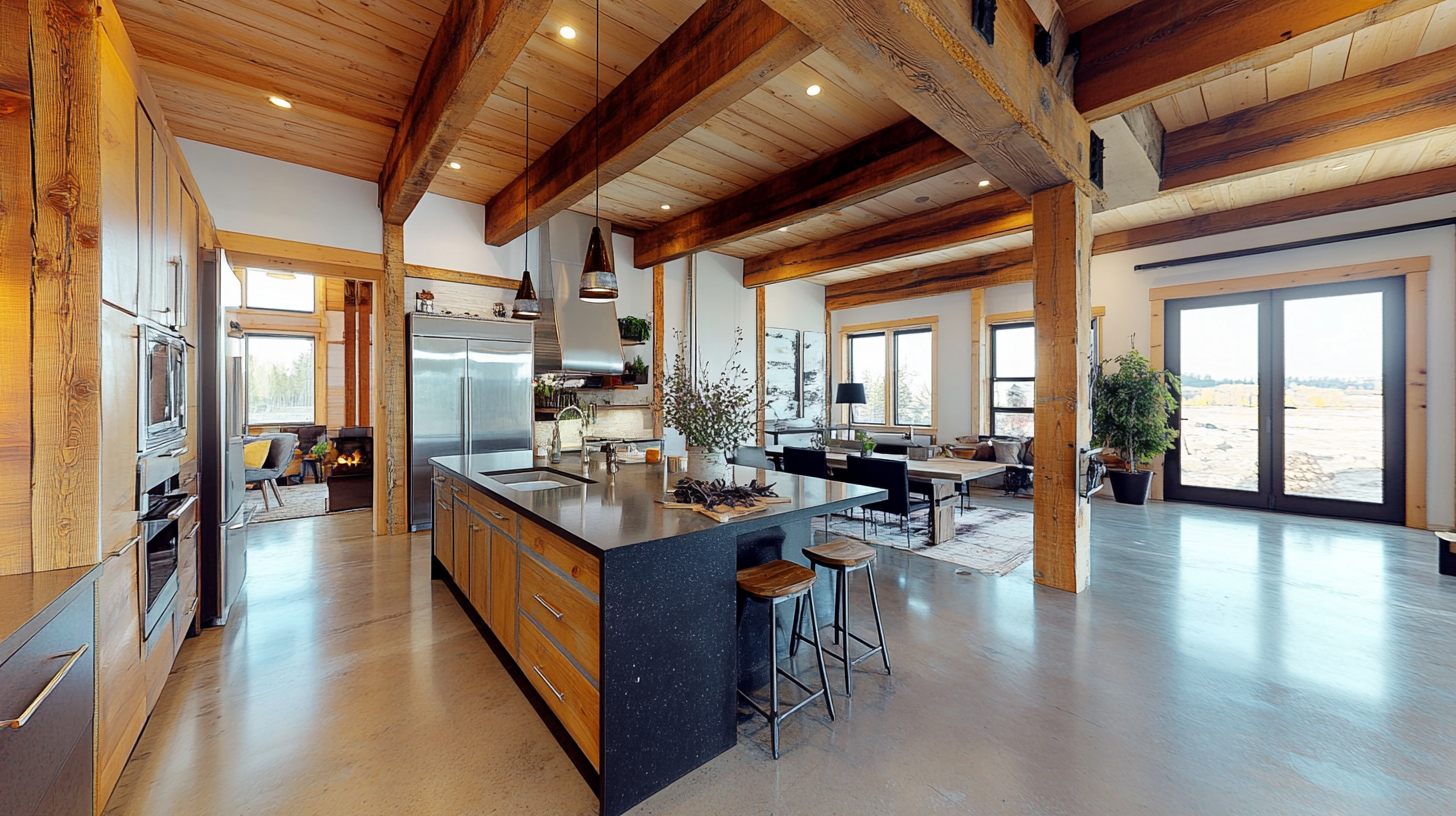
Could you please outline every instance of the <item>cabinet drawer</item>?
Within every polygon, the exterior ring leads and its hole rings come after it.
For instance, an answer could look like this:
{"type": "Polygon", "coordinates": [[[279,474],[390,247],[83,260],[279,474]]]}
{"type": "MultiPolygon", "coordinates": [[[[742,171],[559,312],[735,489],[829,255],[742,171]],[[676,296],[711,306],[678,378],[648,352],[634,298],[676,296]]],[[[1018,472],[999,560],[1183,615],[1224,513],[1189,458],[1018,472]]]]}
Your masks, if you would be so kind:
{"type": "Polygon", "coordinates": [[[556,648],[529,619],[523,616],[520,622],[520,658],[522,670],[594,766],[600,770],[600,737],[599,692],[556,648]]]}
{"type": "Polygon", "coordinates": [[[600,563],[597,558],[526,519],[521,519],[520,543],[570,576],[595,595],[600,593],[600,563]]]}
{"type": "Polygon", "coordinates": [[[597,603],[589,599],[578,587],[531,556],[520,559],[520,583],[519,602],[521,610],[534,619],[546,633],[566,650],[593,679],[600,679],[600,612],[597,603]]]}
{"type": "Polygon", "coordinates": [[[479,490],[470,489],[470,506],[491,523],[513,537],[516,535],[517,513],[502,503],[491,498],[479,490]]]}
{"type": "MultiPolygon", "coordinates": [[[[0,791],[5,795],[1,808],[6,813],[28,814],[35,813],[59,773],[65,768],[79,739],[91,730],[94,700],[94,626],[93,593],[89,588],[27,642],[0,667],[0,719],[19,718],[57,676],[61,678],[21,728],[0,727],[0,791]]],[[[90,740],[85,740],[90,758],[90,740]]]]}

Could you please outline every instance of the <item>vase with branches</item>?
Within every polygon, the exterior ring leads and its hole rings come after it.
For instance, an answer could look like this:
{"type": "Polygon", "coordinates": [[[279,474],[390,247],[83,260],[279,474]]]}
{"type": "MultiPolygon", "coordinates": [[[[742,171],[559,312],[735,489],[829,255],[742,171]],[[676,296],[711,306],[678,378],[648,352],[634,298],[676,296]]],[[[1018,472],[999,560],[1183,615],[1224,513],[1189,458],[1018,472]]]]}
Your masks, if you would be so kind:
{"type": "Polygon", "coordinates": [[[734,343],[720,371],[715,375],[711,373],[707,361],[701,363],[695,373],[689,361],[685,338],[681,332],[676,332],[677,348],[670,369],[663,380],[660,400],[654,404],[654,409],[660,412],[663,426],[677,431],[684,436],[690,455],[718,457],[751,438],[756,430],[758,413],[762,406],[758,398],[756,382],[738,360],[743,338],[741,329],[735,331],[734,343]]]}
{"type": "Polygon", "coordinates": [[[1177,395],[1181,388],[1180,379],[1170,371],[1154,369],[1150,361],[1134,349],[1125,354],[1103,363],[1104,369],[1092,383],[1092,434],[1094,443],[1119,450],[1126,464],[1126,470],[1109,472],[1116,498],[1126,503],[1143,504],[1146,500],[1153,472],[1137,468],[1173,448],[1179,432],[1170,425],[1170,419],[1177,408],[1177,395]],[[1114,373],[1105,373],[1108,363],[1118,366],[1114,373]]]}

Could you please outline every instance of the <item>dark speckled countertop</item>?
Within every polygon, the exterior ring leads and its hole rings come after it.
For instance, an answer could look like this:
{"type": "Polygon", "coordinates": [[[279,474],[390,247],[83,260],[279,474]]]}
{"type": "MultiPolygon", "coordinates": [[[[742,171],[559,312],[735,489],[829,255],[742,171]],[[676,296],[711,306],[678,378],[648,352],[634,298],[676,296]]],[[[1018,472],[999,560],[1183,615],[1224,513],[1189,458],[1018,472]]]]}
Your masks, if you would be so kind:
{"type": "Polygon", "coordinates": [[[41,616],[49,608],[52,616],[90,586],[95,577],[96,565],[5,576],[0,576],[0,663],[4,662],[47,622],[50,616],[41,616]]]}
{"type": "MultiPolygon", "coordinates": [[[[751,529],[792,522],[881,500],[886,496],[883,490],[821,479],[733,466],[738,483],[746,483],[751,479],[773,484],[779,496],[792,499],[790,503],[773,504],[765,511],[722,523],[690,510],[665,508],[655,500],[665,495],[669,481],[674,484],[686,473],[664,474],[664,464],[622,464],[617,474],[608,474],[602,465],[593,466],[582,485],[541,491],[519,491],[490,477],[490,473],[517,472],[521,469],[502,470],[499,463],[487,455],[435,457],[431,463],[462,478],[531,519],[568,536],[589,549],[602,551],[680,536],[731,525],[751,529]]],[[[543,468],[578,480],[584,478],[577,457],[567,455],[560,464],[543,468]]]]}

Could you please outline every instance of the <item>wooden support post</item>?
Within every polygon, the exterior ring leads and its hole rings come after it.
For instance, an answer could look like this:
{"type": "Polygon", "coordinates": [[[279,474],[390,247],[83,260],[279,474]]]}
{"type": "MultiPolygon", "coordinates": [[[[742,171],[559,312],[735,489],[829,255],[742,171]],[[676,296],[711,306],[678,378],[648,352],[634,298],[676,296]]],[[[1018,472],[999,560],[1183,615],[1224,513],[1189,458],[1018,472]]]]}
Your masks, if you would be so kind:
{"type": "Polygon", "coordinates": [[[765,443],[765,435],[764,431],[766,400],[766,289],[760,286],[756,291],[756,337],[755,341],[756,361],[757,427],[757,444],[762,447],[765,443]]]}
{"type": "Polygon", "coordinates": [[[353,427],[356,423],[356,410],[358,397],[357,386],[357,365],[356,347],[358,330],[357,319],[357,281],[345,280],[343,284],[344,292],[343,326],[342,331],[344,364],[344,410],[343,423],[344,427],[353,427]]]}
{"type": "Polygon", "coordinates": [[[1405,406],[1406,458],[1406,502],[1405,525],[1415,529],[1427,529],[1427,465],[1428,461],[1427,412],[1427,272],[1413,272],[1405,275],[1406,326],[1405,357],[1406,399],[1405,406]]]}
{"type": "MultiPolygon", "coordinates": [[[[650,376],[652,381],[654,407],[661,404],[664,377],[665,355],[664,334],[666,327],[664,312],[665,293],[664,288],[664,266],[660,264],[653,267],[652,276],[653,296],[652,319],[652,368],[650,376]]],[[[661,439],[663,432],[662,420],[660,410],[653,410],[653,435],[661,439]]]]}
{"type": "Polygon", "coordinates": [[[366,281],[359,281],[357,290],[358,302],[357,318],[359,327],[356,350],[357,354],[358,388],[358,425],[365,427],[370,425],[371,409],[371,371],[373,360],[371,339],[372,333],[372,299],[373,283],[366,281]]]}
{"type": "Polygon", "coordinates": [[[1090,576],[1090,507],[1081,490],[1084,468],[1082,451],[1090,447],[1089,358],[1091,337],[1090,264],[1092,243],[1091,200],[1070,183],[1034,194],[1033,199],[1034,280],[1036,359],[1034,530],[1034,573],[1037,583],[1073,592],[1085,590],[1090,576]]]}
{"type": "Polygon", "coordinates": [[[30,0],[34,190],[32,310],[31,314],[33,366],[31,492],[33,570],[38,572],[99,563],[100,558],[99,529],[101,429],[100,154],[97,23],[94,4],[80,0],[30,0]]]}
{"type": "MultiPolygon", "coordinates": [[[[1151,304],[1150,338],[1149,357],[1153,370],[1165,370],[1164,326],[1165,300],[1154,300],[1151,304]]],[[[1150,463],[1154,473],[1151,486],[1150,499],[1161,501],[1164,497],[1164,455],[1159,455],[1150,463]]]]}
{"type": "Polygon", "coordinates": [[[985,341],[986,326],[984,300],[985,288],[978,288],[971,291],[971,381],[972,385],[970,410],[971,432],[973,436],[986,433],[985,426],[985,419],[989,414],[989,379],[986,375],[989,348],[985,341]]]}
{"type": "Polygon", "coordinates": [[[404,534],[408,528],[408,455],[406,431],[405,347],[403,225],[385,223],[383,236],[384,258],[377,336],[376,378],[378,394],[373,436],[375,485],[374,498],[374,528],[377,535],[404,534]]]}

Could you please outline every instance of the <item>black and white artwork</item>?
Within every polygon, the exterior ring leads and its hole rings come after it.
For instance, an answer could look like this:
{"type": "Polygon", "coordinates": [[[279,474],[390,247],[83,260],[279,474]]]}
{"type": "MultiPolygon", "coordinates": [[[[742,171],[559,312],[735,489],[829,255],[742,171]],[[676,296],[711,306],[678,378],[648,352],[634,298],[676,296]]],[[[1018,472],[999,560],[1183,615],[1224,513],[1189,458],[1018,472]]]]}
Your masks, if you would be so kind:
{"type": "Polygon", "coordinates": [[[827,416],[827,392],[828,346],[826,333],[815,331],[803,331],[802,336],[801,373],[801,417],[809,424],[826,421],[827,416]]]}
{"type": "Polygon", "coordinates": [[[765,332],[765,375],[767,403],[764,416],[768,422],[789,422],[800,417],[800,334],[798,330],[767,328],[765,332]]]}

